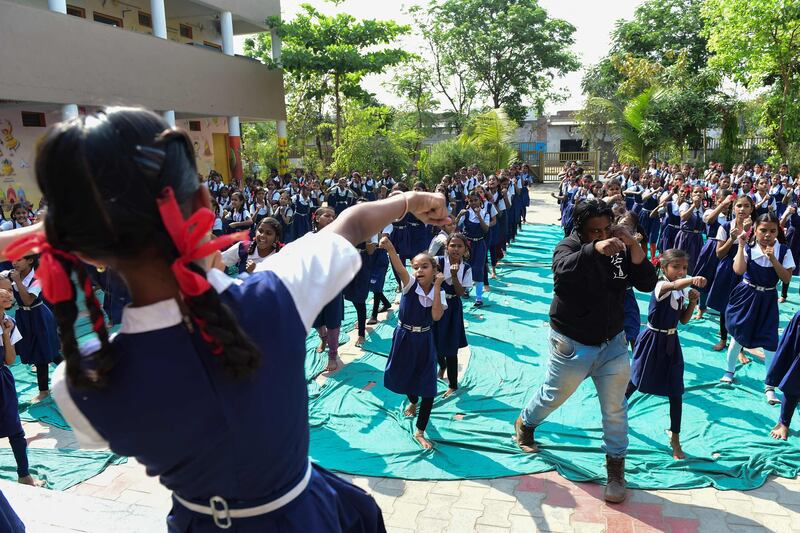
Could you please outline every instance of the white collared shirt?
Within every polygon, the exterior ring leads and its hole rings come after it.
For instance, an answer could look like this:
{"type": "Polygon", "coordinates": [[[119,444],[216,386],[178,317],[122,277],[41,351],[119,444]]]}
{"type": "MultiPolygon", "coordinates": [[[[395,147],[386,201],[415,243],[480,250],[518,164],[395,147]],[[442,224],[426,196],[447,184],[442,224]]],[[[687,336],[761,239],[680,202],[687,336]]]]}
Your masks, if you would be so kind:
{"type": "MultiPolygon", "coordinates": [[[[4,316],[0,316],[0,323],[5,318],[9,319],[14,325],[14,326],[9,335],[12,345],[17,343],[23,338],[21,334],[16,326],[15,320],[11,317],[7,315],[2,315],[4,316]]],[[[4,345],[2,341],[2,336],[0,336],[0,347],[3,347],[4,345]]]]}
{"type": "MultiPolygon", "coordinates": [[[[410,276],[407,284],[403,288],[403,294],[407,295],[411,288],[417,281],[415,292],[418,297],[419,303],[424,307],[432,307],[434,300],[434,285],[432,285],[431,289],[426,293],[419,284],[414,276],[410,276]]],[[[447,308],[446,298],[444,290],[440,290],[440,299],[443,310],[447,308]]]]}
{"type": "MultiPolygon", "coordinates": [[[[463,261],[459,265],[459,269],[457,273],[458,278],[461,284],[464,289],[469,289],[474,285],[471,269],[465,273],[465,265],[463,261]]],[[[444,255],[444,282],[453,285],[450,268],[451,264],[448,255],[444,255]]]]}
{"type": "Polygon", "coordinates": [[[671,298],[670,305],[674,310],[679,310],[682,306],[685,307],[688,303],[688,294],[689,288],[678,290],[667,290],[662,293],[661,290],[664,284],[669,283],[673,283],[666,280],[661,280],[656,285],[654,292],[658,301],[662,301],[669,297],[671,298]],[[682,298],[684,302],[680,302],[682,298]]]}
{"type": "MultiPolygon", "coordinates": [[[[468,208],[467,216],[469,217],[469,221],[475,223],[479,223],[480,220],[473,210],[472,208],[468,208]]],[[[490,223],[491,219],[490,215],[485,208],[481,208],[480,213],[481,217],[487,225],[490,223]]]]}
{"type": "MultiPolygon", "coordinates": [[[[771,267],[772,265],[771,261],[764,253],[759,243],[756,243],[751,249],[751,259],[760,266],[765,267],[771,267]]],[[[791,251],[787,249],[784,258],[782,262],[782,266],[787,269],[792,270],[795,268],[795,263],[791,251]]],[[[779,243],[775,243],[773,253],[776,258],[780,257],[780,250],[783,245],[779,243]]],[[[745,260],[747,260],[747,256],[745,254],[745,260]]]]}
{"type": "MultiPolygon", "coordinates": [[[[41,293],[41,285],[35,281],[35,269],[31,269],[31,270],[27,276],[21,280],[22,284],[27,290],[28,293],[32,295],[37,296],[41,293]]],[[[12,285],[17,292],[19,292],[19,290],[16,282],[12,282],[12,285]]]]}

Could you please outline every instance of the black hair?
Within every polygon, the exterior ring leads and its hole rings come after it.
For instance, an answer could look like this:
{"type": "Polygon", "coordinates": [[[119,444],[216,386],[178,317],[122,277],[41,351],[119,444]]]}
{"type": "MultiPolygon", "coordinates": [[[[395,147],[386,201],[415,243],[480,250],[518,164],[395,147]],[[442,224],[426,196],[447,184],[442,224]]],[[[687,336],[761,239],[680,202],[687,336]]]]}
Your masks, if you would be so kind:
{"type": "MultiPolygon", "coordinates": [[[[49,200],[48,214],[44,222],[48,241],[54,248],[98,259],[138,260],[144,253],[170,261],[179,254],[162,221],[156,201],[166,187],[171,187],[185,217],[190,214],[193,197],[199,188],[193,149],[185,134],[173,129],[159,116],[147,110],[130,108],[112,108],[95,115],[80,117],[54,125],[48,130],[38,148],[36,160],[36,178],[41,191],[49,200]]],[[[54,304],[53,308],[60,333],[68,380],[76,387],[103,388],[118,358],[109,340],[102,315],[84,266],[58,257],[68,274],[75,270],[85,295],[95,331],[101,342],[100,350],[85,358],[80,355],[74,329],[78,311],[75,299],[54,304]]],[[[262,359],[258,349],[240,328],[231,310],[222,303],[216,291],[209,290],[199,296],[184,298],[190,317],[223,349],[219,359],[224,369],[235,378],[253,373],[262,359]]],[[[199,266],[193,264],[188,267],[200,275],[206,275],[199,266]]]]}
{"type": "Polygon", "coordinates": [[[614,214],[611,206],[601,200],[589,200],[578,203],[574,210],[574,223],[575,231],[581,233],[589,219],[601,217],[607,217],[610,221],[614,221],[614,214]]]}
{"type": "Polygon", "coordinates": [[[464,245],[465,250],[463,258],[468,258],[470,253],[470,242],[466,235],[461,232],[455,231],[449,235],[446,241],[445,248],[445,253],[447,253],[447,246],[448,248],[450,243],[454,238],[461,240],[464,245]]]}
{"type": "Polygon", "coordinates": [[[12,205],[9,215],[10,218],[13,219],[15,213],[18,209],[22,209],[26,214],[30,212],[29,208],[23,203],[19,202],[12,205]]]}
{"type": "MultiPolygon", "coordinates": [[[[271,217],[266,217],[259,222],[258,227],[262,225],[266,225],[273,229],[276,236],[274,246],[277,252],[278,246],[282,238],[282,227],[279,221],[275,218],[270,216],[271,217]]],[[[248,255],[252,255],[255,251],[257,247],[257,243],[255,239],[253,239],[250,244],[248,251],[248,255]]]]}
{"type": "Polygon", "coordinates": [[[666,267],[671,263],[681,260],[689,260],[689,255],[685,250],[672,248],[664,251],[661,255],[659,263],[661,268],[662,272],[666,272],[666,267]]]}
{"type": "Polygon", "coordinates": [[[754,221],[748,245],[752,247],[756,242],[756,230],[759,225],[765,223],[774,223],[777,227],[777,241],[781,244],[786,244],[786,239],[782,226],[781,228],[780,220],[776,214],[770,211],[771,212],[764,213],[757,217],[754,221]]]}
{"type": "Polygon", "coordinates": [[[336,216],[336,211],[331,207],[325,206],[321,206],[315,210],[314,215],[312,220],[313,230],[318,231],[318,227],[317,220],[320,215],[325,212],[329,211],[334,214],[334,219],[336,216]]]}

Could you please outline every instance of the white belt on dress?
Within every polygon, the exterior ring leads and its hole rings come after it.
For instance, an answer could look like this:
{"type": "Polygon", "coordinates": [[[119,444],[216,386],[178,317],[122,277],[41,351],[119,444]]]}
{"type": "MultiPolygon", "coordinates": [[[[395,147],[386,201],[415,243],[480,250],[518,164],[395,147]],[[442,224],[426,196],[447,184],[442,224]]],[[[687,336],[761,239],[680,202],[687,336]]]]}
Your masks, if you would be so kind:
{"type": "Polygon", "coordinates": [[[752,287],[757,291],[762,292],[767,291],[776,290],[776,287],[767,287],[756,285],[749,281],[750,280],[743,279],[743,282],[748,285],[752,287]]]}
{"type": "Polygon", "coordinates": [[[398,322],[398,326],[399,326],[409,331],[416,333],[426,332],[430,330],[430,326],[413,326],[405,324],[401,322],[398,322]]]}
{"type": "Polygon", "coordinates": [[[459,296],[455,294],[450,294],[446,293],[445,296],[446,299],[449,299],[458,298],[459,296]]]}
{"type": "Polygon", "coordinates": [[[648,329],[649,329],[656,332],[663,333],[669,335],[673,335],[677,333],[677,328],[663,329],[656,328],[649,323],[647,325],[648,329]]]}
{"type": "Polygon", "coordinates": [[[276,499],[255,507],[236,509],[229,509],[227,501],[220,496],[211,496],[208,506],[192,503],[182,498],[173,492],[173,497],[186,508],[197,513],[212,516],[216,526],[221,529],[229,529],[232,525],[232,518],[246,518],[264,515],[284,507],[300,495],[309,484],[312,472],[312,466],[309,462],[304,476],[296,486],[282,496],[276,499]]]}
{"type": "Polygon", "coordinates": [[[20,305],[19,308],[23,310],[30,310],[41,306],[45,303],[41,301],[31,306],[26,306],[20,305]]]}

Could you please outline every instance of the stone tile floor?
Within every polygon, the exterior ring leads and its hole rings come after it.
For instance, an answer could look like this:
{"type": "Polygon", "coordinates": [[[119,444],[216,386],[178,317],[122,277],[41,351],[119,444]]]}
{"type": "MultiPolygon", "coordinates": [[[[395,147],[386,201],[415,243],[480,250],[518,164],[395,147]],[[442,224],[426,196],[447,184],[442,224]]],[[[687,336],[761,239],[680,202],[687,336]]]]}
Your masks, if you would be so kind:
{"type": "MultiPolygon", "coordinates": [[[[800,479],[770,478],[763,487],[750,491],[719,491],[711,488],[662,491],[630,491],[629,500],[620,505],[606,505],[602,500],[602,485],[566,481],[554,472],[487,480],[437,481],[415,481],[342,475],[372,494],[382,509],[389,532],[533,532],[642,533],[658,531],[676,533],[709,532],[800,532],[800,479]]],[[[171,505],[170,494],[133,459],[124,464],[110,467],[102,473],[62,493],[26,487],[0,480],[0,487],[31,532],[150,532],[165,530],[164,518],[171,505]]],[[[78,447],[70,432],[35,423],[23,423],[31,447],[78,447]]],[[[534,191],[531,220],[542,223],[554,222],[559,213],[549,194],[555,187],[541,186],[534,191]]],[[[360,355],[352,335],[350,342],[339,349],[343,362],[348,363],[360,355]]],[[[468,354],[464,354],[463,363],[468,365],[468,354]]],[[[4,438],[0,446],[8,446],[4,438]]]]}

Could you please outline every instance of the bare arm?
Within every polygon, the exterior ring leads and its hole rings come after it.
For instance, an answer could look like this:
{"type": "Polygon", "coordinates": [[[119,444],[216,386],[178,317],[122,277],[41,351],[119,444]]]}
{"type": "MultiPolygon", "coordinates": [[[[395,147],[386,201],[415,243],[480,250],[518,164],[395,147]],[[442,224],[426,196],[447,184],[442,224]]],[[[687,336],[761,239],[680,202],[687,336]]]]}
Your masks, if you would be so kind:
{"type": "Polygon", "coordinates": [[[739,246],[735,258],[734,257],[733,269],[736,274],[741,276],[746,272],[747,264],[744,248],[745,248],[746,242],[743,238],[739,237],[739,246]]]}
{"type": "Polygon", "coordinates": [[[432,306],[432,319],[436,321],[440,320],[443,315],[444,310],[442,305],[441,288],[444,278],[443,273],[437,273],[434,282],[433,292],[434,294],[432,306]]]}
{"type": "Polygon", "coordinates": [[[38,222],[30,226],[0,232],[0,258],[5,260],[6,258],[2,253],[11,243],[20,238],[28,236],[37,233],[41,233],[44,231],[42,222],[38,222]]]}
{"type": "Polygon", "coordinates": [[[695,289],[691,289],[689,293],[689,302],[687,307],[683,310],[680,318],[680,322],[685,325],[690,321],[695,307],[699,300],[699,294],[695,289]]]}
{"type": "Polygon", "coordinates": [[[386,250],[394,270],[396,272],[401,283],[401,288],[407,287],[410,277],[410,276],[392,243],[388,237],[385,236],[380,239],[380,247],[386,250]]]}
{"type": "Polygon", "coordinates": [[[11,341],[10,336],[14,326],[12,322],[7,318],[2,318],[2,339],[4,350],[4,360],[6,365],[13,365],[16,359],[16,353],[14,345],[11,341]]]}

